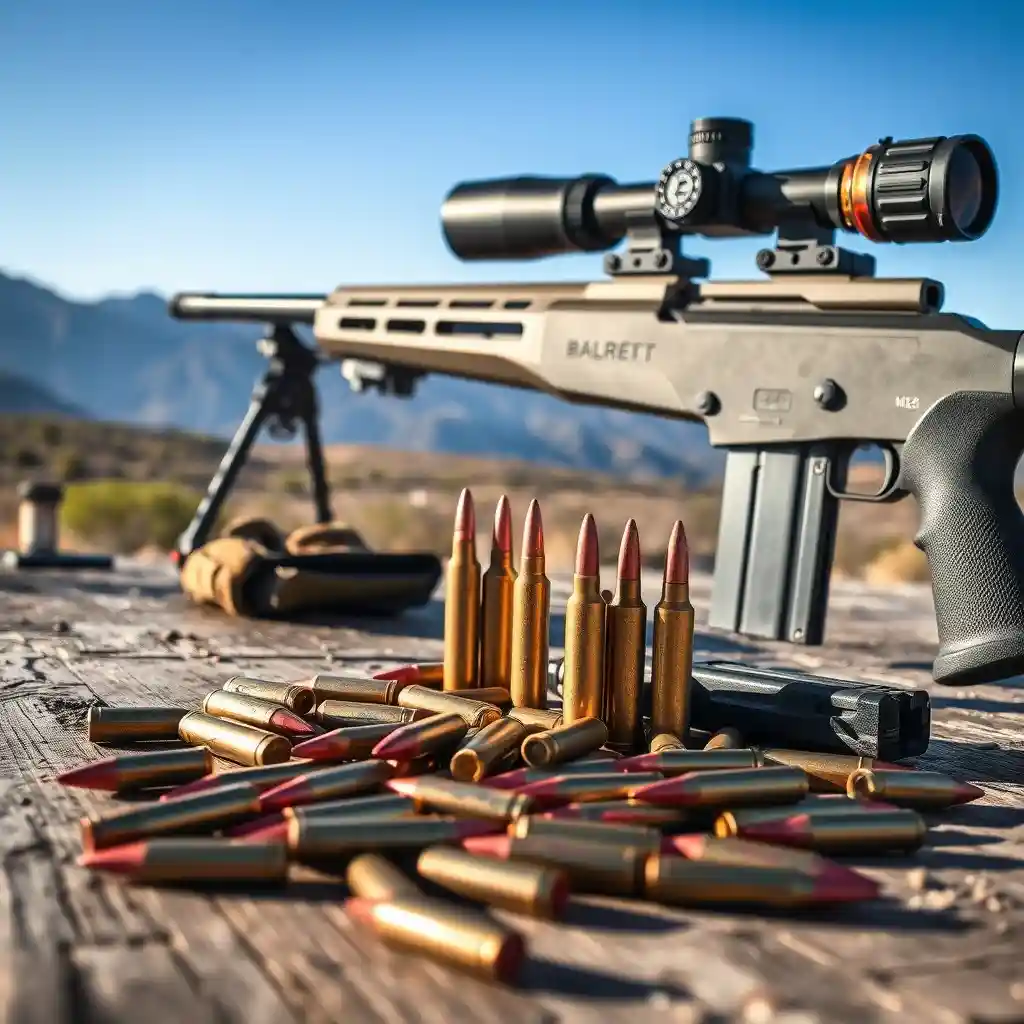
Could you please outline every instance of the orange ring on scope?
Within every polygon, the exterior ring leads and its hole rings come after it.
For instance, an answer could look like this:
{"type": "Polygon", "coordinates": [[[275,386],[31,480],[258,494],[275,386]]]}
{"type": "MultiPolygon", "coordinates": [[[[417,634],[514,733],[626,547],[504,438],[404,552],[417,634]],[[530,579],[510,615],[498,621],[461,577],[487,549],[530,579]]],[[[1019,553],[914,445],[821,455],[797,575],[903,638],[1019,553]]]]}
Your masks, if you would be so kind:
{"type": "Polygon", "coordinates": [[[875,225],[870,205],[870,171],[876,147],[870,147],[856,159],[851,173],[850,192],[851,214],[856,230],[864,237],[873,241],[884,241],[883,237],[875,225]]]}
{"type": "Polygon", "coordinates": [[[849,231],[856,231],[856,226],[853,218],[852,197],[853,168],[855,161],[851,159],[844,164],[840,180],[839,193],[840,214],[843,224],[849,231]]]}

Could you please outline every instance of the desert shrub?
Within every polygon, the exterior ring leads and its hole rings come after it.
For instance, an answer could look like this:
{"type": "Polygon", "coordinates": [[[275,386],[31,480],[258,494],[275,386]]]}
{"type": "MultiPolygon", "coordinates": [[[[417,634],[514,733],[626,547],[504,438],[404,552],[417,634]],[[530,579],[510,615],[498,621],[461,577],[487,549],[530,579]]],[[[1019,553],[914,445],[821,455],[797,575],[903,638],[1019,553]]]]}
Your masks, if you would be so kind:
{"type": "Polygon", "coordinates": [[[449,509],[442,510],[430,507],[418,508],[411,505],[407,499],[392,499],[373,502],[361,507],[359,516],[352,521],[371,547],[383,551],[426,551],[441,556],[450,554],[452,542],[452,515],[449,509]]]}
{"type": "Polygon", "coordinates": [[[86,542],[116,553],[131,553],[150,545],[169,551],[191,519],[200,497],[196,492],[173,483],[103,480],[70,485],[66,490],[61,512],[62,527],[86,542]]]}
{"type": "Polygon", "coordinates": [[[61,448],[54,453],[51,459],[51,466],[52,472],[56,479],[62,482],[68,483],[84,479],[89,475],[86,460],[72,448],[61,448]]]}

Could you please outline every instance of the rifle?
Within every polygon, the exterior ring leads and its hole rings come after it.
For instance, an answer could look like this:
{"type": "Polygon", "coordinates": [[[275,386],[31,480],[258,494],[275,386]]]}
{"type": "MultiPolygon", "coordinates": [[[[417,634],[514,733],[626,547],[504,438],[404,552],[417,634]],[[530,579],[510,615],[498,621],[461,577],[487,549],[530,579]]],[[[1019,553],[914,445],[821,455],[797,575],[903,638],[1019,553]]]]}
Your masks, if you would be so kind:
{"type": "MultiPolygon", "coordinates": [[[[994,216],[998,189],[995,159],[984,140],[970,135],[895,142],[891,138],[828,167],[769,172],[752,170],[753,125],[737,118],[693,121],[688,156],[669,163],[657,181],[623,186],[599,174],[572,179],[528,178],[464,183],[451,190],[441,211],[446,243],[462,259],[532,259],[563,252],[608,250],[625,239],[625,251],[604,256],[607,281],[562,284],[342,287],[323,297],[178,295],[170,303],[171,314],[182,319],[254,320],[270,323],[276,361],[262,383],[271,409],[316,416],[309,377],[318,356],[295,339],[291,324],[311,323],[321,359],[339,360],[353,385],[409,395],[422,374],[439,373],[544,391],[568,400],[705,422],[712,445],[728,452],[709,625],[740,634],[803,644],[822,643],[839,502],[918,499],[921,519],[916,541],[929,561],[940,645],[932,676],[946,684],[991,681],[1024,671],[1024,520],[1013,493],[1014,469],[1024,446],[1024,355],[1017,332],[992,330],[970,317],[942,312],[943,286],[933,279],[876,279],[874,258],[835,245],[837,229],[883,243],[968,241],[985,234],[994,216]],[[709,262],[682,254],[683,236],[726,237],[775,234],[755,260],[764,280],[709,282],[709,262]],[[883,451],[885,480],[874,494],[847,491],[849,456],[864,443],[883,451]]],[[[318,439],[306,419],[318,515],[329,519],[318,439]]],[[[260,415],[251,408],[218,476],[228,478],[260,415]]],[[[208,529],[218,502],[216,477],[196,521],[208,529]]]]}

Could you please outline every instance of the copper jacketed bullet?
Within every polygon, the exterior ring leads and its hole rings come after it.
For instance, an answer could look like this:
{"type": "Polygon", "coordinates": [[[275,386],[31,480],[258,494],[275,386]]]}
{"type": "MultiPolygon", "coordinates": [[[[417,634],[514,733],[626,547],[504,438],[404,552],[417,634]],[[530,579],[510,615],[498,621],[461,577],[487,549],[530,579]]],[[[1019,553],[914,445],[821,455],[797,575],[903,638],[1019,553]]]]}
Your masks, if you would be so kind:
{"type": "Polygon", "coordinates": [[[184,717],[179,724],[179,737],[187,743],[208,748],[217,756],[247,766],[274,764],[285,762],[291,757],[291,743],[287,738],[265,730],[197,712],[193,712],[184,717]]]}
{"type": "Polygon", "coordinates": [[[643,804],[630,799],[568,804],[545,813],[542,817],[556,819],[575,819],[631,825],[672,826],[684,823],[687,819],[684,811],[678,808],[643,804]]]}
{"type": "Polygon", "coordinates": [[[484,782],[489,787],[505,789],[517,789],[535,782],[545,781],[566,776],[603,775],[619,771],[619,762],[600,759],[574,761],[553,765],[550,769],[519,768],[486,778],[484,782]]]}
{"type": "Polygon", "coordinates": [[[405,761],[427,755],[451,753],[465,737],[469,728],[461,714],[439,714],[422,721],[403,726],[380,741],[373,749],[373,756],[382,759],[405,761]]]}
{"type": "Polygon", "coordinates": [[[546,708],[549,642],[550,584],[545,574],[544,539],[540,507],[535,499],[530,502],[526,515],[519,573],[513,587],[513,602],[510,688],[513,704],[517,707],[546,708]]]}
{"type": "MultiPolygon", "coordinates": [[[[896,809],[850,816],[818,815],[808,813],[746,825],[740,832],[743,838],[784,846],[792,846],[825,853],[883,852],[890,850],[916,850],[923,842],[927,827],[922,817],[912,810],[896,809]]],[[[715,824],[716,834],[726,836],[728,823],[720,819],[715,824]]]]}
{"type": "Polygon", "coordinates": [[[692,772],[715,771],[759,767],[760,760],[756,752],[750,749],[705,749],[700,750],[670,749],[657,753],[640,755],[626,759],[620,763],[621,769],[628,772],[641,771],[656,771],[667,777],[674,777],[692,772]]]}
{"type": "Polygon", "coordinates": [[[530,733],[551,730],[559,727],[565,723],[561,711],[544,707],[532,707],[519,706],[511,708],[507,716],[523,724],[530,733]]]}
{"type": "Polygon", "coordinates": [[[364,724],[406,724],[430,717],[431,712],[421,709],[394,706],[372,703],[331,700],[325,700],[316,707],[315,715],[317,720],[322,726],[332,729],[364,724]]]}
{"type": "Polygon", "coordinates": [[[469,837],[496,833],[502,829],[501,823],[476,819],[457,819],[453,817],[421,817],[393,819],[362,817],[339,818],[296,814],[288,818],[287,843],[294,856],[299,860],[315,862],[371,851],[388,850],[419,850],[438,843],[457,843],[469,837]]]}
{"type": "Polygon", "coordinates": [[[375,902],[356,897],[345,902],[346,912],[355,920],[369,928],[385,944],[397,950],[423,956],[446,966],[458,968],[488,981],[511,985],[517,980],[525,957],[525,943],[521,935],[475,910],[425,898],[375,902]]]}
{"type": "Polygon", "coordinates": [[[445,691],[467,690],[476,686],[480,641],[479,630],[481,574],[476,552],[476,521],[472,495],[467,488],[461,492],[456,513],[451,555],[446,572],[444,635],[444,676],[443,687],[445,691]]]}
{"type": "Polygon", "coordinates": [[[640,802],[673,806],[692,807],[723,808],[795,803],[807,795],[808,785],[806,773],[802,769],[787,767],[724,770],[713,772],[696,772],[638,787],[629,794],[640,802]]]}
{"type": "Polygon", "coordinates": [[[851,798],[868,801],[880,800],[900,807],[916,809],[941,809],[974,801],[983,796],[985,791],[969,783],[963,783],[937,772],[901,770],[886,770],[861,768],[851,774],[847,783],[847,793],[851,798]]]}
{"type": "Polygon", "coordinates": [[[567,804],[623,799],[649,784],[659,784],[663,779],[658,773],[635,773],[611,772],[604,774],[591,774],[559,776],[546,780],[534,782],[521,787],[516,791],[534,798],[538,806],[551,807],[567,804]]]}
{"type": "Polygon", "coordinates": [[[731,727],[725,727],[714,734],[707,742],[704,747],[705,750],[737,749],[745,747],[742,735],[735,729],[731,727]]]}
{"type": "Polygon", "coordinates": [[[634,826],[581,819],[553,818],[531,815],[519,819],[508,826],[508,834],[515,838],[542,837],[583,841],[605,842],[645,849],[654,854],[662,849],[663,838],[655,828],[648,826],[634,826]]]}
{"type": "Polygon", "coordinates": [[[241,844],[210,838],[162,838],[131,843],[85,854],[79,860],[79,866],[122,876],[134,883],[164,884],[177,883],[283,883],[287,876],[287,849],[281,844],[241,844]]]}
{"type": "Polygon", "coordinates": [[[278,764],[261,766],[228,771],[212,772],[195,781],[179,787],[169,793],[162,795],[160,799],[164,800],[244,782],[252,785],[261,792],[273,788],[283,782],[316,769],[318,765],[304,760],[292,760],[278,764]]]}
{"type": "Polygon", "coordinates": [[[128,843],[164,834],[204,834],[234,823],[244,817],[257,815],[260,811],[259,794],[255,787],[242,783],[165,801],[149,803],[96,819],[81,819],[83,850],[90,851],[128,843]]]}
{"type": "Polygon", "coordinates": [[[418,810],[424,810],[461,817],[476,817],[508,822],[530,812],[535,804],[530,798],[517,792],[501,790],[429,776],[393,779],[388,782],[389,789],[414,801],[418,810]]]}
{"type": "Polygon", "coordinates": [[[222,689],[235,693],[243,694],[271,701],[285,706],[301,715],[305,715],[312,711],[314,706],[314,695],[312,689],[306,684],[278,682],[253,679],[243,676],[235,676],[224,683],[222,689]]]}
{"type": "Polygon", "coordinates": [[[647,859],[644,872],[644,896],[655,902],[688,906],[713,905],[741,905],[783,907],[796,907],[814,904],[860,901],[870,897],[859,880],[812,876],[802,871],[789,868],[712,863],[669,856],[658,856],[647,859]]]}
{"type": "Polygon", "coordinates": [[[510,753],[516,754],[527,734],[524,725],[512,719],[503,718],[485,727],[464,742],[462,746],[452,757],[450,767],[451,777],[460,782],[478,782],[503,765],[510,753]]]}
{"type": "Polygon", "coordinates": [[[324,769],[295,778],[261,794],[260,807],[263,813],[280,810],[287,807],[367,793],[381,788],[386,781],[392,777],[394,770],[392,766],[383,761],[367,760],[324,769]]]}
{"type": "Polygon", "coordinates": [[[316,705],[329,701],[353,702],[364,704],[395,704],[397,697],[397,692],[413,682],[390,679],[378,679],[353,676],[340,676],[325,674],[319,674],[313,677],[311,684],[316,705]]]}
{"type": "Polygon", "coordinates": [[[502,494],[496,507],[490,553],[489,565],[482,578],[480,660],[478,683],[484,686],[510,689],[511,682],[512,610],[514,586],[517,574],[513,565],[511,512],[508,498],[502,494]]]}
{"type": "Polygon", "coordinates": [[[481,728],[502,717],[501,709],[474,698],[475,690],[456,693],[448,691],[437,691],[414,685],[402,690],[397,697],[400,707],[438,714],[457,713],[463,717],[470,728],[481,728]]]}
{"type": "Polygon", "coordinates": [[[694,611],[689,594],[689,551],[682,522],[677,520],[672,529],[667,553],[661,600],[655,608],[652,655],[651,730],[653,734],[668,733],[685,740],[689,726],[694,623],[694,611]]]}
{"type": "Polygon", "coordinates": [[[368,758],[377,744],[403,726],[396,723],[374,723],[364,725],[344,727],[332,731],[295,745],[292,751],[294,757],[307,758],[314,761],[354,761],[368,758]]]}
{"type": "Polygon", "coordinates": [[[562,916],[569,896],[568,876],[561,870],[523,862],[503,862],[490,858],[474,856],[462,850],[449,847],[433,847],[422,851],[417,862],[417,871],[424,878],[459,895],[501,909],[548,919],[557,919],[562,916]]]}
{"type": "Polygon", "coordinates": [[[299,715],[282,705],[264,699],[222,690],[214,690],[205,697],[202,708],[205,714],[254,726],[289,737],[308,737],[316,734],[317,730],[299,715]]]}
{"type": "Polygon", "coordinates": [[[520,838],[507,835],[492,835],[464,839],[462,846],[471,853],[503,860],[518,860],[563,870],[568,876],[570,885],[574,891],[616,895],[635,895],[642,885],[644,859],[650,854],[648,849],[595,841],[535,836],[520,838]]]}
{"type": "Polygon", "coordinates": [[[846,793],[848,777],[859,768],[899,769],[899,766],[865,757],[830,753],[822,753],[776,748],[759,750],[763,765],[788,765],[802,768],[807,772],[811,792],[834,793],[846,793]]]}
{"type": "Polygon", "coordinates": [[[597,527],[593,516],[589,513],[584,517],[578,539],[572,592],[567,602],[565,614],[565,655],[563,665],[563,716],[566,724],[585,719],[601,719],[603,714],[606,604],[601,596],[599,581],[599,553],[597,527]]]}
{"type": "Polygon", "coordinates": [[[101,744],[116,744],[158,740],[172,740],[178,738],[178,723],[189,712],[185,709],[162,707],[108,707],[93,705],[87,711],[87,737],[90,741],[101,744]]]}
{"type": "Polygon", "coordinates": [[[529,767],[540,768],[566,761],[582,756],[604,745],[608,738],[608,727],[598,718],[581,718],[548,731],[535,733],[527,737],[522,743],[522,758],[529,767]]]}
{"type": "Polygon", "coordinates": [[[605,670],[605,718],[609,731],[609,746],[630,752],[642,741],[641,697],[645,670],[647,609],[641,598],[640,549],[638,531],[632,518],[626,525],[619,551],[616,592],[607,605],[605,621],[606,643],[605,670]]]}
{"type": "Polygon", "coordinates": [[[897,810],[893,805],[878,803],[868,803],[849,799],[844,795],[811,795],[796,803],[786,806],[752,807],[721,812],[715,824],[716,834],[723,836],[743,835],[748,827],[766,822],[775,822],[806,814],[813,814],[816,819],[822,817],[852,817],[878,811],[897,810]]]}
{"type": "Polygon", "coordinates": [[[199,779],[213,769],[213,756],[204,748],[187,747],[182,749],[163,750],[105,758],[62,773],[55,780],[67,786],[120,793],[147,788],[180,784],[199,779]]]}
{"type": "Polygon", "coordinates": [[[368,853],[355,857],[348,865],[345,876],[348,887],[355,896],[373,900],[384,900],[424,896],[423,892],[409,876],[380,854],[368,853]]]}
{"type": "Polygon", "coordinates": [[[658,733],[653,736],[650,742],[649,748],[650,754],[657,754],[664,751],[675,750],[683,750],[687,749],[682,739],[674,735],[667,733],[658,733]]]}
{"type": "Polygon", "coordinates": [[[374,674],[373,679],[394,680],[401,683],[422,685],[434,688],[441,688],[443,684],[443,663],[416,663],[385,670],[374,674]]]}

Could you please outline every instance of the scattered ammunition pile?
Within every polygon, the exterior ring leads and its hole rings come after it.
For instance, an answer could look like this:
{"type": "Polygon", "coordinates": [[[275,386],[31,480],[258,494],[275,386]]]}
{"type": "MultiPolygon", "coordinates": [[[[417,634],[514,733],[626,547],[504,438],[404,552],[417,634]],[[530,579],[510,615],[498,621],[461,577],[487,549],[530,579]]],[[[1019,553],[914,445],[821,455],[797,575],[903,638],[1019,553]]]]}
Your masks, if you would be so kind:
{"type": "Polygon", "coordinates": [[[805,907],[877,899],[876,882],[823,856],[912,852],[926,839],[924,813],[975,800],[983,791],[944,776],[850,755],[749,747],[735,730],[725,729],[693,750],[687,719],[694,614],[688,598],[688,556],[681,522],[673,528],[654,633],[652,716],[648,731],[639,710],[645,663],[646,610],[639,597],[640,540],[631,521],[622,539],[616,593],[607,600],[599,588],[596,524],[588,515],[581,530],[573,589],[567,608],[563,709],[547,708],[549,602],[539,506],[529,506],[519,574],[512,568],[510,510],[504,497],[497,508],[489,568],[480,579],[471,496],[462,493],[447,584],[444,664],[408,665],[369,678],[323,675],[295,684],[235,677],[204,698],[201,711],[182,708],[90,708],[88,739],[113,746],[177,740],[186,745],[113,756],[62,774],[62,784],[119,793],[147,791],[160,798],[82,821],[83,866],[151,884],[284,883],[293,864],[347,877],[349,914],[384,942],[503,983],[514,983],[526,953],[523,935],[485,908],[559,920],[571,893],[606,894],[681,906],[805,907]]]}

